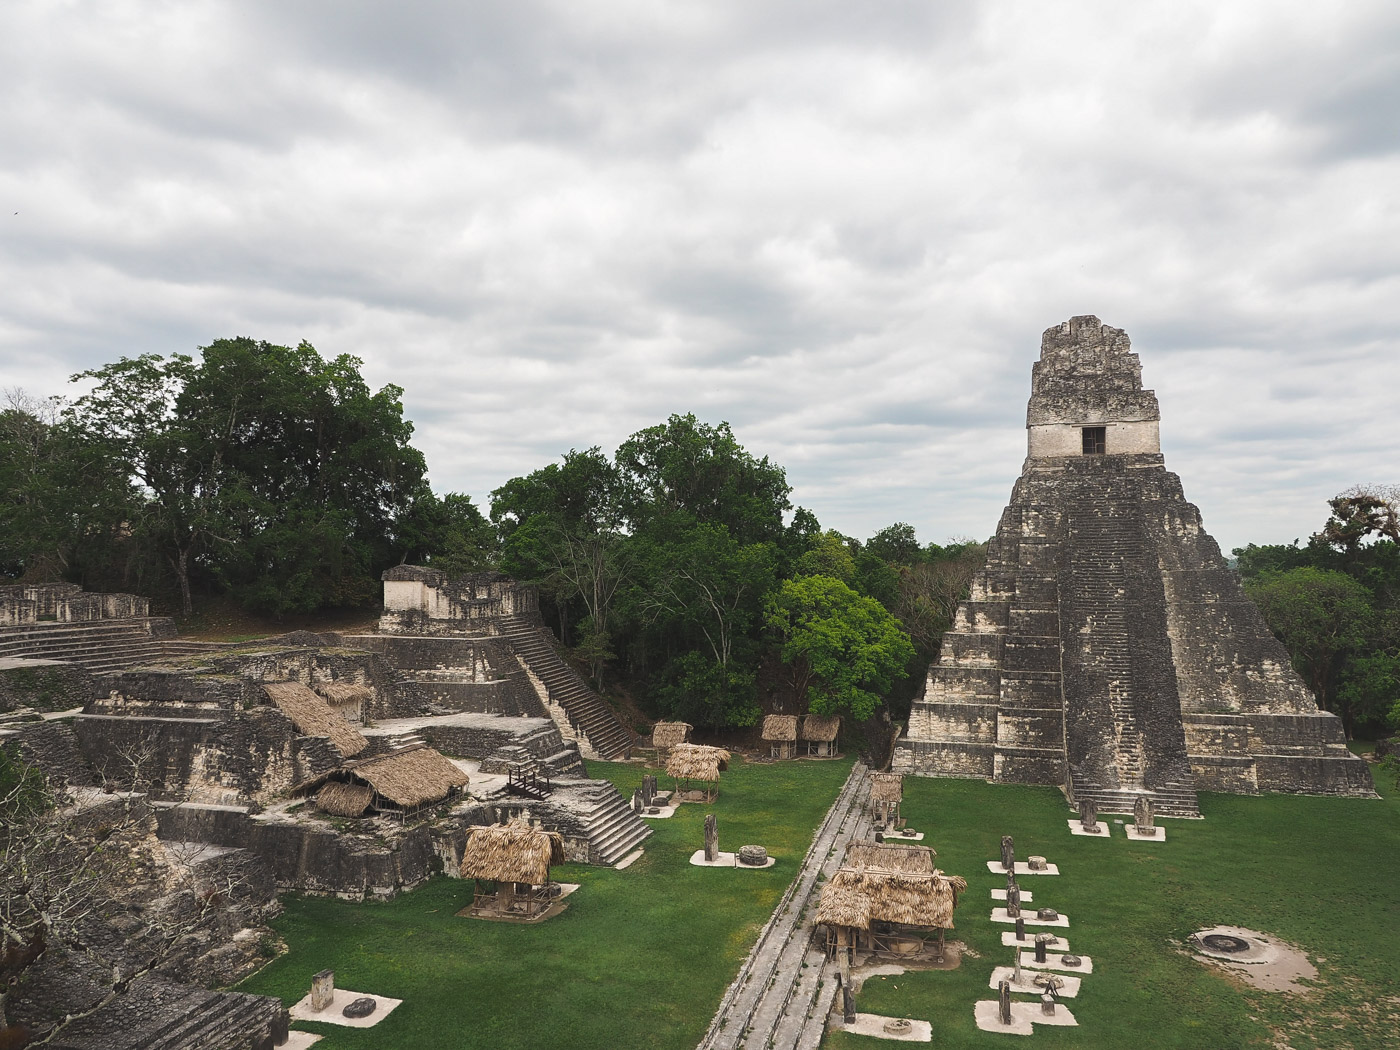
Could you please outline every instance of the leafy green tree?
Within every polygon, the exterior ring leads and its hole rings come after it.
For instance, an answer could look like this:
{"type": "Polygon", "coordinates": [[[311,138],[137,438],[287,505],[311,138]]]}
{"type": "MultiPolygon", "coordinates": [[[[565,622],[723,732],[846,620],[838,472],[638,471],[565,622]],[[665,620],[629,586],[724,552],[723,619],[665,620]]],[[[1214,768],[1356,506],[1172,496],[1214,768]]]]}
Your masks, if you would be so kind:
{"type": "Polygon", "coordinates": [[[395,546],[403,552],[402,561],[433,566],[454,577],[496,568],[498,554],[495,528],[467,494],[449,493],[438,499],[425,482],[413,498],[408,513],[395,524],[395,546]]]}
{"type": "Polygon", "coordinates": [[[1352,735],[1356,711],[1351,706],[1351,694],[1343,695],[1339,689],[1346,660],[1365,649],[1375,621],[1368,590],[1343,572],[1303,567],[1282,572],[1265,574],[1245,584],[1248,594],[1259,608],[1269,626],[1289,650],[1294,666],[1326,709],[1340,715],[1348,738],[1352,735]]]}
{"type": "Polygon", "coordinates": [[[425,465],[421,454],[408,443],[413,426],[402,418],[401,389],[390,385],[375,393],[364,384],[357,359],[344,354],[327,362],[306,342],[293,349],[244,338],[220,340],[203,348],[199,363],[186,355],[131,357],[73,377],[95,385],[65,413],[65,423],[84,445],[112,463],[117,476],[134,479],[142,494],[130,522],[131,533],[172,566],[185,615],[192,611],[192,578],[199,569],[234,593],[247,606],[275,614],[364,601],[377,592],[377,571],[394,562],[394,529],[422,489],[425,465]]]}
{"type": "Polygon", "coordinates": [[[752,725],[760,713],[752,687],[758,654],[756,642],[765,597],[775,584],[776,548],[772,543],[741,544],[723,524],[695,524],[662,540],[653,536],[639,540],[638,579],[644,581],[633,597],[639,614],[669,655],[660,675],[663,696],[674,713],[691,713],[700,725],[752,725]]]}
{"type": "Polygon", "coordinates": [[[829,530],[811,538],[809,548],[793,563],[793,576],[825,576],[837,579],[848,584],[855,578],[856,566],[847,538],[834,530],[829,530]]]}
{"type": "Polygon", "coordinates": [[[725,526],[738,543],[779,542],[784,538],[784,514],[791,509],[790,490],[784,470],[764,457],[757,460],[739,444],[727,422],[712,427],[692,415],[672,415],[667,423],[638,431],[618,448],[615,458],[622,487],[622,509],[634,532],[657,526],[665,528],[672,518],[725,526]]]}
{"type": "Polygon", "coordinates": [[[923,552],[917,539],[914,527],[906,522],[897,522],[880,530],[865,543],[863,550],[887,562],[899,565],[909,565],[919,561],[923,552]]]}
{"type": "Polygon", "coordinates": [[[598,447],[583,451],[571,450],[561,462],[512,480],[492,493],[492,516],[503,536],[501,566],[507,573],[540,586],[554,601],[560,615],[561,639],[569,642],[570,603],[578,602],[583,633],[578,646],[588,661],[594,681],[601,689],[605,664],[612,659],[612,611],[618,591],[630,579],[632,560],[629,538],[623,533],[619,500],[620,485],[617,470],[598,447]]]}
{"type": "Polygon", "coordinates": [[[858,594],[840,580],[822,576],[806,576],[784,581],[766,603],[766,625],[782,639],[781,656],[791,669],[795,696],[817,714],[846,713],[862,721],[874,715],[892,684],[906,674],[905,668],[915,651],[897,622],[878,601],[858,594]]]}

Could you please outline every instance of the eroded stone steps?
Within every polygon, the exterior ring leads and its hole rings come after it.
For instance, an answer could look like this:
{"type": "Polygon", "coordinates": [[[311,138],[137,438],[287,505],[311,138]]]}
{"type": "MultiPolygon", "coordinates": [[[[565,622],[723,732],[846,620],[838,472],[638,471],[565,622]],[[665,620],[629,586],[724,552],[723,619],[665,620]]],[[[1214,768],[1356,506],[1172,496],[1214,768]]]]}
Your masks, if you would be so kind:
{"type": "Polygon", "coordinates": [[[575,728],[582,731],[599,755],[608,759],[625,757],[631,746],[631,735],[608,703],[588,687],[558,653],[551,640],[545,639],[544,628],[520,618],[506,618],[504,636],[538,679],[544,684],[551,700],[564,709],[575,728]]]}

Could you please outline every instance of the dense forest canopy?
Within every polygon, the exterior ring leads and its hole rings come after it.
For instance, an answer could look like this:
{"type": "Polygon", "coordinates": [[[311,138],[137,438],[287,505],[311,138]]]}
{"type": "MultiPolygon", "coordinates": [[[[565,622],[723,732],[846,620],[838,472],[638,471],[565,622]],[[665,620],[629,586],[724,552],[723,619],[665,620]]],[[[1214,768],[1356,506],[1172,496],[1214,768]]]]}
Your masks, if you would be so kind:
{"type": "MultiPolygon", "coordinates": [[[[30,398],[12,390],[0,408],[0,578],[71,581],[92,589],[143,592],[188,616],[200,599],[215,595],[271,617],[374,604],[382,570],[405,561],[433,565],[452,575],[494,569],[539,586],[545,615],[598,689],[634,702],[644,714],[715,728],[753,726],[765,712],[844,714],[856,720],[904,716],[984,554],[980,543],[921,544],[912,525],[898,521],[863,541],[822,527],[812,510],[793,506],[784,468],[743,448],[729,427],[680,414],[633,434],[614,451],[577,450],[493,490],[484,513],[465,493],[433,494],[396,386],[371,391],[350,355],[326,360],[308,343],[289,348],[239,337],[214,341],[195,357],[142,355],[79,374],[88,391],[72,400],[30,398]]],[[[1249,546],[1235,551],[1247,589],[1323,706],[1341,715],[1348,733],[1374,734],[1400,716],[1400,519],[1395,491],[1370,486],[1332,499],[1332,515],[1306,545],[1249,546]]]]}

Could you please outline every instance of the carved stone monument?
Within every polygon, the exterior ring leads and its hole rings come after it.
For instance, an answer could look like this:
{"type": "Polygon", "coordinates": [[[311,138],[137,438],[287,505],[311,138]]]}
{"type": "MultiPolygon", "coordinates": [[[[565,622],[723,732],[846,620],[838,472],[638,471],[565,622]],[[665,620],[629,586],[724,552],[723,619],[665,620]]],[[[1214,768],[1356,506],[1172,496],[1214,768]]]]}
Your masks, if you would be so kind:
{"type": "Polygon", "coordinates": [[[1099,829],[1097,818],[1097,803],[1093,797],[1081,799],[1079,808],[1081,826],[1085,832],[1096,833],[1099,829]]]}
{"type": "Polygon", "coordinates": [[[1035,938],[1035,961],[1039,963],[1045,963],[1047,959],[1048,944],[1055,939],[1053,935],[1047,934],[1038,934],[1035,938]]]}
{"type": "Polygon", "coordinates": [[[1164,816],[1198,816],[1196,790],[1374,796],[1365,762],[1348,752],[1339,718],[1321,711],[1201,522],[1160,453],[1158,399],[1142,384],[1141,365],[1125,332],[1080,315],[1045,331],[1032,373],[1027,419],[1028,454],[969,597],[959,608],[894,756],[895,772],[1069,786],[1069,797],[1127,812],[1138,794],[1149,793],[1164,816]]]}
{"type": "Polygon", "coordinates": [[[1010,983],[1004,980],[998,983],[999,1020],[1002,1025],[1012,1025],[1010,983]]]}
{"type": "Polygon", "coordinates": [[[315,1012],[320,1012],[326,1009],[331,1005],[334,995],[334,970],[326,969],[314,975],[312,979],[310,998],[310,1009],[315,1012]]]}
{"type": "Polygon", "coordinates": [[[1139,796],[1134,805],[1134,817],[1135,829],[1139,834],[1150,835],[1155,833],[1155,817],[1153,801],[1150,796],[1145,794],[1139,796]]]}
{"type": "Polygon", "coordinates": [[[648,774],[643,777],[641,789],[643,800],[646,806],[650,807],[654,803],[657,793],[657,779],[655,775],[648,774]]]}
{"type": "Polygon", "coordinates": [[[1006,909],[1008,917],[1015,919],[1021,917],[1021,894],[1018,886],[1013,885],[1011,889],[1007,891],[1006,902],[1006,909]]]}
{"type": "Polygon", "coordinates": [[[1002,836],[1001,843],[1001,859],[1002,865],[1005,870],[1014,874],[1014,846],[1012,836],[1002,836]]]}
{"type": "Polygon", "coordinates": [[[715,813],[710,813],[705,816],[704,823],[704,857],[707,862],[717,861],[719,851],[718,844],[717,819],[715,813]]]}
{"type": "Polygon", "coordinates": [[[1017,917],[1015,923],[1015,937],[1018,942],[1025,940],[1025,921],[1023,917],[1017,917]]]}

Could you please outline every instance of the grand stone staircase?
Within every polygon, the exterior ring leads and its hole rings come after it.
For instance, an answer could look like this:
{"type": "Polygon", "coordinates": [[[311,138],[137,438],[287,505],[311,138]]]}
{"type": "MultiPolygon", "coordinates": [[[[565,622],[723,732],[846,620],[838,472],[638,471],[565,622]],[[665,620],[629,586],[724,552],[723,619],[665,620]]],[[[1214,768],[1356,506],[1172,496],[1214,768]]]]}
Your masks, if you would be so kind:
{"type": "MultiPolygon", "coordinates": [[[[1141,638],[1135,639],[1129,621],[1151,603],[1130,578],[1135,562],[1156,561],[1147,551],[1141,528],[1131,508],[1103,502],[1075,507],[1070,526],[1072,536],[1061,584],[1061,611],[1068,621],[1062,648],[1065,673],[1078,676],[1077,688],[1065,692],[1079,697],[1077,710],[1066,709],[1066,758],[1074,800],[1093,799],[1100,811],[1129,813],[1141,794],[1152,796],[1156,812],[1162,816],[1195,817],[1200,815],[1183,741],[1168,740],[1160,730],[1150,742],[1143,721],[1151,718],[1152,696],[1140,693],[1146,676],[1133,664],[1151,659],[1141,638]],[[1074,725],[1093,724],[1092,738],[1106,746],[1091,750],[1076,745],[1074,725]]],[[[1164,633],[1152,636],[1157,645],[1168,645],[1164,633]]],[[[1159,662],[1170,669],[1170,652],[1159,662]]],[[[1175,688],[1162,694],[1174,699],[1175,688]]]]}
{"type": "Polygon", "coordinates": [[[549,701],[562,707],[573,729],[582,734],[601,758],[610,760],[628,757],[634,736],[620,720],[612,707],[586,684],[558,653],[555,641],[546,628],[524,616],[509,616],[500,619],[503,635],[529,671],[547,692],[549,701]]]}
{"type": "Polygon", "coordinates": [[[0,627],[0,658],[17,658],[59,660],[74,663],[94,672],[120,670],[228,647],[223,643],[199,642],[179,640],[172,620],[162,617],[141,617],[137,618],[70,622],[39,623],[0,627]]]}

